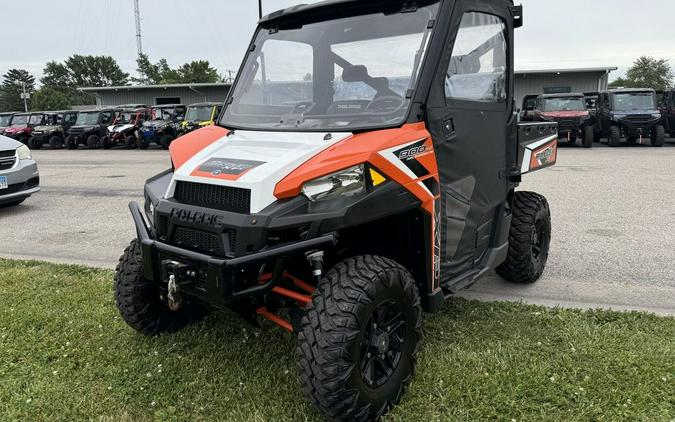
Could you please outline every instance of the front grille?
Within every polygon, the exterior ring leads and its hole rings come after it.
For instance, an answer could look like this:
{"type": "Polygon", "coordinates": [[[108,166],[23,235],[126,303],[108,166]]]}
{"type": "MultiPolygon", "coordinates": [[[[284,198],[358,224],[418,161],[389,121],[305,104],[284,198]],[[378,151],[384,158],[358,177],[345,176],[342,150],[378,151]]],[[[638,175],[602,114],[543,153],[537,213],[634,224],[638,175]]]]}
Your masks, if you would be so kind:
{"type": "Polygon", "coordinates": [[[250,190],[246,189],[208,184],[178,181],[176,187],[174,197],[179,202],[191,205],[199,206],[226,211],[246,214],[250,213],[250,206],[251,194],[250,190]]]}
{"type": "Polygon", "coordinates": [[[14,157],[16,154],[16,150],[7,150],[5,151],[0,151],[0,158],[9,157],[14,157]]]}
{"type": "Polygon", "coordinates": [[[178,246],[196,250],[208,253],[218,253],[221,249],[219,239],[216,234],[195,229],[182,227],[178,227],[175,231],[173,242],[178,246]]]}
{"type": "Polygon", "coordinates": [[[625,118],[625,119],[632,122],[648,122],[654,118],[650,115],[630,115],[625,118]]]}
{"type": "Polygon", "coordinates": [[[5,170],[11,169],[15,164],[16,160],[14,151],[11,151],[12,155],[10,156],[5,155],[1,155],[7,151],[3,151],[1,152],[0,153],[0,171],[5,170]]]}

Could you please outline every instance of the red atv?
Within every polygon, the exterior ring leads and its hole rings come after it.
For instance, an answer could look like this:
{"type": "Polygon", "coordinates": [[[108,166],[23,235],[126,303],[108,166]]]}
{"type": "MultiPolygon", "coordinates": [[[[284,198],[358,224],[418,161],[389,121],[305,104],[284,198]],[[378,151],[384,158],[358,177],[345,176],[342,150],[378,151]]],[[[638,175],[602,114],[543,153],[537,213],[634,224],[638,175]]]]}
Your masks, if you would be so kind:
{"type": "Polygon", "coordinates": [[[592,148],[594,140],[594,121],[590,112],[587,107],[585,95],[580,93],[578,94],[555,94],[541,95],[538,97],[535,110],[533,111],[534,121],[545,122],[555,122],[558,124],[559,138],[566,139],[568,143],[575,143],[580,137],[584,148],[592,148]]]}
{"type": "Polygon", "coordinates": [[[507,0],[334,0],[282,10],[262,19],[217,125],[197,130],[174,141],[169,148],[173,166],[145,183],[145,209],[130,203],[137,236],[121,256],[115,279],[116,304],[125,322],[147,336],[176,331],[213,311],[232,309],[250,321],[262,317],[297,335],[298,369],[301,387],[309,399],[330,419],[345,421],[377,420],[400,400],[413,375],[421,336],[422,312],[439,312],[447,298],[495,270],[512,283],[533,283],[541,277],[548,259],[551,234],[550,207],[542,195],[516,190],[523,175],[556,163],[558,131],[555,123],[518,124],[514,100],[513,29],[521,25],[522,10],[507,0]]]}

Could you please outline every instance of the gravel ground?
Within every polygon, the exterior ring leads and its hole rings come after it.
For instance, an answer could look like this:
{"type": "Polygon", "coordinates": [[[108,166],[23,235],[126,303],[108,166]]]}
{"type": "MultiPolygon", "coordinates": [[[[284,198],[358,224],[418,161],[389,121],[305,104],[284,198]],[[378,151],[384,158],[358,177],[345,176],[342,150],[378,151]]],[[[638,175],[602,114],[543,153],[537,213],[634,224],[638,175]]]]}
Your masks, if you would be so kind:
{"type": "MultiPolygon", "coordinates": [[[[539,283],[529,286],[513,286],[492,275],[461,295],[472,298],[513,300],[555,306],[648,310],[656,313],[675,315],[675,264],[671,258],[675,247],[675,182],[675,142],[663,148],[636,146],[611,149],[603,145],[587,150],[577,147],[561,147],[558,166],[526,177],[522,189],[537,191],[547,196],[551,205],[554,229],[551,254],[545,275],[539,283]]],[[[43,190],[19,207],[0,210],[0,238],[4,239],[0,255],[9,258],[30,258],[113,268],[119,255],[135,232],[126,205],[131,200],[142,200],[143,180],[169,167],[168,153],[162,150],[136,151],[116,150],[108,151],[37,151],[33,154],[40,166],[43,190]]]]}

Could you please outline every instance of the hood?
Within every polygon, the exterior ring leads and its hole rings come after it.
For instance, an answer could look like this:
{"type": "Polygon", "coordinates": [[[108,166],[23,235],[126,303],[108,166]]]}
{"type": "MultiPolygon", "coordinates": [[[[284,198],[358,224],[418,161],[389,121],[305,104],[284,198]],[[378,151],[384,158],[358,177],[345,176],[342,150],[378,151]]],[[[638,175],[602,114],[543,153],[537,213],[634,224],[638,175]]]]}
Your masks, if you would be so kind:
{"type": "Polygon", "coordinates": [[[10,138],[3,136],[0,135],[0,151],[5,151],[15,149],[23,145],[23,144],[10,138]]]}
{"type": "Polygon", "coordinates": [[[151,121],[147,121],[143,123],[143,127],[152,128],[157,128],[166,126],[172,123],[170,120],[153,120],[151,121]]]}
{"type": "Polygon", "coordinates": [[[26,125],[22,125],[20,126],[12,126],[8,127],[5,129],[5,133],[18,133],[29,130],[30,128],[26,125]]]}
{"type": "Polygon", "coordinates": [[[236,131],[233,135],[223,137],[196,154],[175,171],[173,179],[166,193],[166,198],[173,197],[176,181],[184,181],[242,188],[251,190],[251,213],[258,213],[277,200],[274,194],[274,189],[279,182],[310,158],[352,135],[351,133],[334,133],[330,140],[325,140],[326,133],[291,132],[268,132],[236,131]]]}
{"type": "Polygon", "coordinates": [[[661,112],[660,110],[656,109],[647,109],[643,110],[639,110],[619,111],[612,111],[612,115],[619,117],[628,116],[641,115],[660,114],[661,112]]]}
{"type": "Polygon", "coordinates": [[[590,115],[588,110],[583,111],[559,111],[543,112],[541,113],[542,117],[553,118],[568,118],[585,117],[590,115]]]}
{"type": "Polygon", "coordinates": [[[34,131],[44,132],[48,132],[53,131],[60,129],[60,126],[56,125],[43,125],[39,126],[34,127],[34,131]]]}
{"type": "Polygon", "coordinates": [[[122,132],[135,127],[134,125],[130,124],[124,124],[122,125],[114,125],[110,126],[107,128],[109,132],[122,132]]]}

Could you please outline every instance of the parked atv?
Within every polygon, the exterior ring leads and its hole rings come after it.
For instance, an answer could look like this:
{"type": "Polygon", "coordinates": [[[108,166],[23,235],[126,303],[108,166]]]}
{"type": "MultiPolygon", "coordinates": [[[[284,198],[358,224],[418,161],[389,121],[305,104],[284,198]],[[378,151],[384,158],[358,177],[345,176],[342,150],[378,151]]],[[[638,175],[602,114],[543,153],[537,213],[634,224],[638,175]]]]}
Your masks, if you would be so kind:
{"type": "Polygon", "coordinates": [[[27,145],[35,127],[43,124],[46,120],[46,115],[41,112],[36,112],[32,113],[18,113],[13,116],[9,127],[5,128],[4,135],[27,145]]]}
{"type": "Polygon", "coordinates": [[[139,147],[142,149],[147,149],[152,142],[166,149],[180,134],[180,128],[186,114],[187,108],[185,105],[173,105],[168,105],[156,106],[152,108],[152,119],[143,123],[140,132],[142,136],[139,140],[139,147]]]}
{"type": "Polygon", "coordinates": [[[232,308],[251,321],[258,315],[297,335],[300,384],[307,397],[331,420],[376,421],[397,403],[412,380],[421,338],[422,312],[441,311],[445,300],[495,269],[508,281],[531,284],[540,278],[547,262],[551,235],[550,209],[543,195],[515,190],[523,175],[556,163],[558,130],[556,123],[518,123],[513,97],[514,28],[521,25],[522,10],[509,0],[345,1],[340,0],[293,7],[262,18],[218,124],[189,133],[170,145],[172,168],[150,179],[145,186],[145,210],[131,202],[130,207],[137,234],[120,259],[115,278],[116,304],[124,320],[139,333],[154,335],[177,331],[213,310],[232,308]],[[281,83],[270,75],[284,75],[281,83]]]}
{"type": "Polygon", "coordinates": [[[581,137],[583,148],[592,148],[594,140],[594,135],[593,120],[587,109],[584,94],[554,94],[542,95],[538,97],[536,107],[533,112],[534,120],[542,122],[547,121],[552,121],[558,124],[558,135],[560,139],[566,139],[568,143],[574,143],[581,137]]]}
{"type": "Polygon", "coordinates": [[[65,139],[69,130],[76,123],[78,111],[67,111],[63,112],[45,112],[45,124],[35,127],[28,142],[28,146],[32,149],[39,149],[46,145],[53,149],[59,149],[63,148],[65,139]]]}
{"type": "Polygon", "coordinates": [[[642,143],[644,138],[650,138],[652,146],[663,147],[665,140],[665,128],[662,121],[662,116],[657,107],[655,91],[650,89],[622,89],[600,93],[597,106],[596,130],[600,133],[603,138],[607,138],[609,146],[614,147],[619,146],[624,136],[629,144],[642,143]]]}
{"type": "Polygon", "coordinates": [[[215,122],[221,112],[223,104],[221,103],[200,103],[198,104],[193,104],[189,106],[184,120],[181,125],[183,134],[191,132],[197,129],[215,124],[215,122]]]}
{"type": "Polygon", "coordinates": [[[11,125],[12,118],[16,113],[9,112],[7,113],[0,113],[0,135],[3,135],[6,128],[11,125]]]}
{"type": "Polygon", "coordinates": [[[117,115],[112,125],[108,127],[108,135],[103,139],[102,145],[104,149],[109,149],[114,146],[119,145],[123,145],[128,149],[133,149],[138,147],[140,138],[139,133],[140,128],[144,121],[148,120],[150,116],[149,109],[143,108],[139,109],[133,109],[121,110],[117,115]]]}
{"type": "Polygon", "coordinates": [[[116,109],[105,109],[101,110],[97,110],[83,111],[78,114],[75,125],[71,127],[65,142],[68,149],[77,149],[81,144],[86,146],[90,149],[100,149],[103,145],[102,141],[108,134],[108,126],[112,124],[116,113],[116,109]]]}

